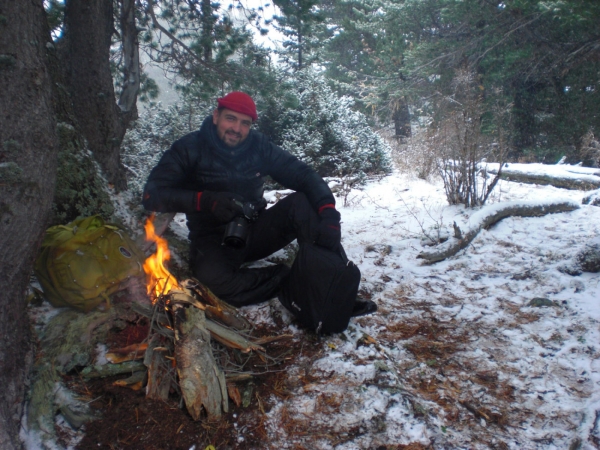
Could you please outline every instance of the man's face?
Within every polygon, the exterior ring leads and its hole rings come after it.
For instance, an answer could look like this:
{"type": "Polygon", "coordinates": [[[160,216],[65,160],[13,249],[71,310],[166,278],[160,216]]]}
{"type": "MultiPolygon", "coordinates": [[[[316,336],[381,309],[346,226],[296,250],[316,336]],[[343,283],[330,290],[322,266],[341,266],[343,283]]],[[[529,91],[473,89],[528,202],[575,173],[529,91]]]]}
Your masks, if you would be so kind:
{"type": "Polygon", "coordinates": [[[236,146],[245,140],[249,133],[252,123],[252,119],[250,116],[232,111],[228,109],[223,109],[220,111],[217,108],[213,113],[213,122],[216,126],[218,136],[227,146],[232,147],[236,146]]]}

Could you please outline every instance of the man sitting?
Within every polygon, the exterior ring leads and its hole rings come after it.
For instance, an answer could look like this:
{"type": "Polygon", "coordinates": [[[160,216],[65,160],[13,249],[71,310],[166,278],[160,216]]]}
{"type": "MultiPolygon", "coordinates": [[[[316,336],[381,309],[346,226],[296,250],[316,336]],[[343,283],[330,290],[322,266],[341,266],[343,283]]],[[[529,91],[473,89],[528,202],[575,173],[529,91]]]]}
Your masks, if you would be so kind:
{"type": "MultiPolygon", "coordinates": [[[[150,173],[143,193],[143,206],[149,210],[163,212],[182,212],[186,214],[190,243],[190,263],[194,276],[224,301],[237,307],[265,301],[275,296],[290,269],[283,265],[255,268],[241,267],[245,263],[262,259],[281,249],[295,239],[300,243],[309,242],[336,251],[343,251],[340,242],[341,237],[340,214],[335,208],[335,199],[328,186],[315,170],[286,151],[270,142],[265,135],[251,128],[257,118],[256,105],[250,96],[242,92],[232,92],[217,100],[218,106],[204,121],[200,129],[186,135],[173,143],[150,173]],[[265,176],[296,192],[267,209],[263,196],[265,176]],[[234,238],[223,241],[227,226],[233,227],[234,238]]],[[[373,312],[378,308],[372,301],[360,301],[355,304],[354,316],[373,312]]]]}

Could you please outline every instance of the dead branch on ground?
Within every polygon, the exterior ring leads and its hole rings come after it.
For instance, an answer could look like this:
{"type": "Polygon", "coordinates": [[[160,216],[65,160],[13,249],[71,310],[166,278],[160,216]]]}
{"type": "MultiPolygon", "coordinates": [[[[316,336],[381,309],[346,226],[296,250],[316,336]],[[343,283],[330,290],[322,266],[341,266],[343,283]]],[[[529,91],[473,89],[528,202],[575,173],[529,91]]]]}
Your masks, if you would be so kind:
{"type": "Polygon", "coordinates": [[[468,246],[483,228],[487,229],[504,218],[512,216],[527,217],[534,217],[541,216],[552,213],[567,212],[578,209],[579,205],[570,201],[565,201],[556,203],[550,202],[543,204],[517,204],[509,202],[503,207],[498,207],[498,205],[488,214],[483,216],[478,224],[466,232],[462,233],[462,239],[455,238],[437,246],[434,250],[421,252],[416,258],[423,259],[429,264],[441,261],[457,253],[468,246]]]}

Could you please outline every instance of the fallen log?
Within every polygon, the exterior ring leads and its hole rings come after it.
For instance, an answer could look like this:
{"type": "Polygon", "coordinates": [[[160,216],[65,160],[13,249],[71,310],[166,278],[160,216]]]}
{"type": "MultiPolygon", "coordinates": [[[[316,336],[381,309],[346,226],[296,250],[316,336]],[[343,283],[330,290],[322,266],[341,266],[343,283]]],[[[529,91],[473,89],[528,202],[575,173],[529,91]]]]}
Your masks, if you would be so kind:
{"type": "MultiPolygon", "coordinates": [[[[564,169],[564,166],[545,166],[543,171],[537,171],[536,168],[542,165],[508,164],[502,165],[502,171],[500,177],[505,180],[529,184],[549,185],[560,188],[572,190],[592,190],[600,188],[600,176],[597,176],[597,171],[592,173],[588,172],[584,173],[564,169]],[[528,166],[531,166],[531,170],[528,170],[528,166]]],[[[499,164],[487,164],[486,171],[492,174],[497,174],[499,168],[499,164]]]]}
{"type": "Polygon", "coordinates": [[[495,204],[485,208],[479,211],[470,218],[476,223],[469,231],[460,233],[463,237],[459,239],[451,239],[437,246],[434,250],[421,252],[417,256],[418,259],[423,259],[428,263],[435,263],[454,255],[469,245],[477,235],[481,229],[488,228],[503,219],[510,216],[531,217],[541,216],[552,213],[567,212],[575,210],[581,206],[571,201],[560,201],[543,203],[537,202],[510,202],[495,204]]]}
{"type": "Polygon", "coordinates": [[[226,380],[213,355],[210,341],[211,337],[206,325],[206,318],[203,310],[180,303],[173,303],[172,307],[175,327],[175,352],[177,371],[181,392],[188,411],[194,420],[199,420],[203,407],[210,419],[221,417],[222,411],[228,412],[228,402],[226,380]]]}

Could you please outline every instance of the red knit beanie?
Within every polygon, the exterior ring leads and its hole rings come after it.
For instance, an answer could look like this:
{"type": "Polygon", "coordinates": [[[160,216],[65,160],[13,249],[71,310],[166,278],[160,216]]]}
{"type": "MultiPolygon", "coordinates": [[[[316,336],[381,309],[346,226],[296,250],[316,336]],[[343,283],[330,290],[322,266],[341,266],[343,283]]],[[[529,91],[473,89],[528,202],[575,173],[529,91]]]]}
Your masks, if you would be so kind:
{"type": "Polygon", "coordinates": [[[256,108],[256,106],[252,98],[246,93],[238,91],[234,91],[221,98],[218,98],[217,102],[219,107],[225,108],[236,112],[250,116],[255,122],[258,118],[256,108]]]}

